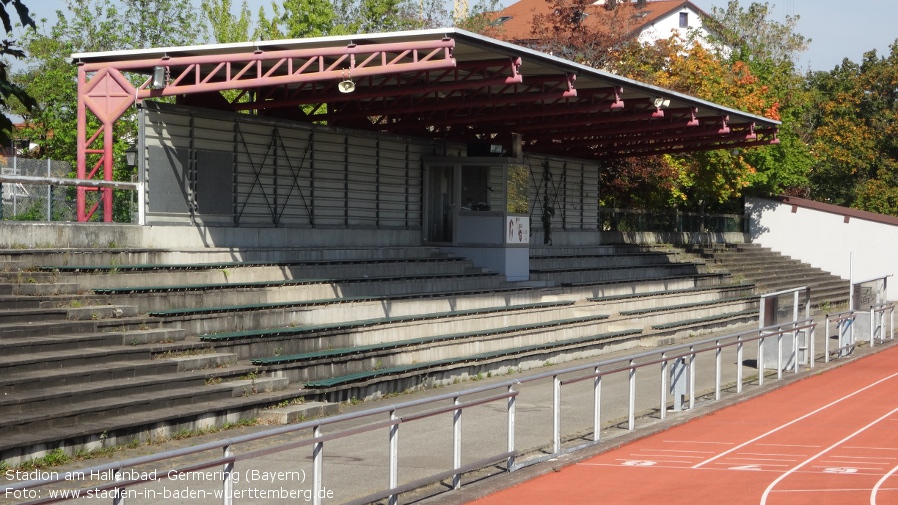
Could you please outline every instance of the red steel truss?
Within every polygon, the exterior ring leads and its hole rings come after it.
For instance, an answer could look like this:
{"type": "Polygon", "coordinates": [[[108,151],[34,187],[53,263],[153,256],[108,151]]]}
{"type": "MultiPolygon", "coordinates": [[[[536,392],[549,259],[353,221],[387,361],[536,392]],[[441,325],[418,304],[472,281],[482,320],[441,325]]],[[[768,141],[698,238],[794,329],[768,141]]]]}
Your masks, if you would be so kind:
{"type": "MultiPolygon", "coordinates": [[[[381,43],[367,39],[340,45],[330,39],[319,39],[235,46],[202,46],[149,53],[93,55],[78,63],[78,179],[113,178],[113,124],[135,104],[146,98],[173,97],[182,104],[325,123],[333,126],[465,142],[509,137],[510,132],[521,134],[525,151],[597,160],[775,144],[777,122],[727,109],[690,97],[613,76],[521,48],[458,32],[453,36],[406,32],[381,43]],[[352,81],[354,90],[348,93],[338,87],[344,81],[352,81]],[[88,111],[95,117],[89,124],[88,111]]],[[[86,191],[102,191],[103,220],[112,221],[111,189],[78,187],[78,220],[89,220],[100,205],[86,210],[86,191]]]]}
{"type": "MultiPolygon", "coordinates": [[[[445,38],[433,41],[390,43],[273,51],[255,51],[251,53],[169,57],[88,63],[79,64],[78,74],[77,147],[77,179],[93,179],[102,167],[103,180],[111,181],[113,173],[113,125],[132,105],[145,98],[209,93],[236,89],[240,90],[319,82],[336,82],[346,79],[454,68],[456,63],[452,55],[453,39],[445,38]],[[134,87],[124,72],[150,75],[140,84],[134,87]],[[154,71],[157,67],[164,70],[164,82],[154,87],[154,71]],[[88,131],[88,111],[92,112],[100,126],[88,131]],[[88,171],[89,157],[94,157],[93,164],[88,171]]],[[[89,220],[102,201],[104,222],[112,222],[112,189],[101,188],[102,196],[91,209],[86,209],[86,191],[93,189],[81,186],[77,190],[77,217],[80,222],[89,220]]]]}

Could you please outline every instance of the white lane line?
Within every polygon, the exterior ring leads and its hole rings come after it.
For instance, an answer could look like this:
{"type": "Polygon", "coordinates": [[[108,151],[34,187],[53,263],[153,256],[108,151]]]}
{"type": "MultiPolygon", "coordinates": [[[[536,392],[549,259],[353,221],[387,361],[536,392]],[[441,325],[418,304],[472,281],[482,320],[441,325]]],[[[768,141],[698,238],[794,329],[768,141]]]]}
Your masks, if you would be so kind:
{"type": "Polygon", "coordinates": [[[873,456],[869,457],[861,456],[841,456],[835,455],[830,457],[834,459],[838,459],[861,460],[871,460],[876,461],[893,460],[898,459],[894,457],[890,457],[878,456],[880,457],[873,456]]]}
{"type": "Polygon", "coordinates": [[[871,505],[877,505],[877,495],[880,490],[882,485],[893,475],[898,471],[898,466],[897,466],[884,475],[876,484],[871,491],[870,502],[871,505]]]}
{"type": "Polygon", "coordinates": [[[714,451],[693,451],[687,450],[665,449],[659,449],[655,448],[651,449],[646,448],[644,449],[639,449],[642,451],[665,452],[675,453],[698,454],[714,454],[714,451]]]}
{"type": "Polygon", "coordinates": [[[805,448],[818,449],[822,446],[816,445],[808,445],[786,444],[759,443],[758,446],[775,447],[792,447],[805,448]]]}
{"type": "Polygon", "coordinates": [[[898,408],[896,408],[839,441],[784,473],[772,482],[766,489],[761,498],[760,505],[766,505],[768,496],[774,487],[787,477],[801,468],[807,465],[814,460],[843,444],[852,438],[860,434],[898,412],[898,408]]]}
{"type": "Polygon", "coordinates": [[[898,373],[895,373],[872,383],[847,395],[817,409],[769,431],[750,440],[736,446],[692,467],[697,469],[728,454],[738,450],[766,437],[793,425],[846,400],[886,381],[896,377],[898,373]]]}
{"type": "Polygon", "coordinates": [[[765,461],[788,462],[794,462],[801,460],[796,458],[784,459],[765,458],[751,457],[732,457],[725,460],[728,461],[765,461]]]}
{"type": "Polygon", "coordinates": [[[744,456],[760,456],[775,457],[773,456],[794,458],[803,456],[804,455],[796,454],[792,453],[792,454],[765,453],[757,453],[741,452],[737,455],[744,456]]]}

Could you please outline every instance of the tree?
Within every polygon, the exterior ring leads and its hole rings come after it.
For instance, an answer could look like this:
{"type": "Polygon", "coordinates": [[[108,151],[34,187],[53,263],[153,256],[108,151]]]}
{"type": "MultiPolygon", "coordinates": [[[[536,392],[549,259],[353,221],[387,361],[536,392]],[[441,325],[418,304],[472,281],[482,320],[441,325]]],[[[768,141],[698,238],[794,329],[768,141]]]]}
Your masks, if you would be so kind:
{"type": "Polygon", "coordinates": [[[273,1],[271,6],[274,14],[270,18],[260,9],[260,32],[263,38],[270,40],[282,38],[302,38],[366,33],[398,31],[439,26],[445,19],[445,12],[438,2],[430,0],[418,3],[411,0],[284,0],[281,5],[273,1]]]}
{"type": "MultiPolygon", "coordinates": [[[[196,44],[203,33],[197,12],[187,0],[123,0],[124,10],[119,10],[116,5],[102,0],[65,0],[65,9],[57,11],[55,23],[43,30],[33,27],[25,32],[22,39],[27,51],[26,68],[15,75],[15,79],[29,94],[39,98],[33,111],[27,135],[39,146],[40,156],[68,162],[75,167],[77,151],[77,67],[68,61],[73,53],[117,50],[177,44],[196,44]],[[177,15],[163,16],[168,24],[149,19],[145,29],[136,29],[138,21],[148,16],[136,15],[142,8],[151,12],[180,11],[177,15]]],[[[117,120],[114,131],[114,152],[117,159],[123,160],[125,150],[133,139],[136,130],[135,115],[131,114],[117,120]]],[[[129,221],[127,195],[116,194],[115,220],[129,221]]],[[[130,181],[134,172],[123,163],[116,163],[114,179],[130,181]]],[[[88,114],[88,131],[99,127],[97,120],[88,114]]],[[[134,84],[146,77],[134,76],[134,84]]]]}
{"type": "Polygon", "coordinates": [[[818,112],[812,117],[813,133],[813,151],[817,162],[811,178],[814,199],[898,216],[898,161],[898,62],[898,40],[895,41],[888,56],[879,58],[875,50],[865,54],[861,65],[847,60],[830,72],[816,72],[809,77],[809,85],[816,94],[815,108],[818,112]]]}
{"type": "MultiPolygon", "coordinates": [[[[7,57],[19,59],[25,58],[26,54],[18,45],[17,41],[7,38],[12,34],[13,24],[7,8],[11,3],[22,25],[26,27],[35,28],[36,24],[30,16],[30,12],[27,6],[20,0],[1,0],[0,5],[0,18],[7,36],[0,44],[0,108],[8,111],[20,104],[19,112],[28,112],[35,107],[36,101],[20,86],[9,79],[7,57]]],[[[13,136],[13,123],[6,114],[0,116],[0,145],[8,146],[13,136]]]]}
{"type": "Polygon", "coordinates": [[[251,32],[252,16],[246,0],[242,2],[239,16],[234,16],[231,11],[231,0],[202,0],[201,9],[209,24],[213,41],[220,43],[229,43],[244,42],[250,40],[255,34],[251,32]]]}
{"type": "Polygon", "coordinates": [[[624,3],[619,5],[612,2],[603,7],[596,5],[593,0],[546,0],[549,8],[545,12],[534,16],[531,32],[534,39],[530,41],[517,41],[538,50],[579,63],[604,70],[629,48],[638,43],[630,38],[636,18],[632,10],[637,9],[636,4],[624,3]]]}

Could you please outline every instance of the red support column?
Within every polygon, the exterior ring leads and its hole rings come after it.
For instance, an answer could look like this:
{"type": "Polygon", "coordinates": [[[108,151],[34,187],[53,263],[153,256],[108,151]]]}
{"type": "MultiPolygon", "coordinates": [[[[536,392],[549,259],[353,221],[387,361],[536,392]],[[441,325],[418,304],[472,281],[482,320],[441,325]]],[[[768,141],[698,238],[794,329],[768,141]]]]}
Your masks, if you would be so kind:
{"type": "MultiPolygon", "coordinates": [[[[87,82],[86,75],[82,65],[78,67],[78,91],[77,114],[77,141],[76,164],[76,175],[78,179],[86,179],[86,117],[85,90],[87,82]]],[[[77,218],[78,222],[85,222],[87,219],[86,206],[86,189],[81,186],[76,187],[76,204],[77,218]]]]}

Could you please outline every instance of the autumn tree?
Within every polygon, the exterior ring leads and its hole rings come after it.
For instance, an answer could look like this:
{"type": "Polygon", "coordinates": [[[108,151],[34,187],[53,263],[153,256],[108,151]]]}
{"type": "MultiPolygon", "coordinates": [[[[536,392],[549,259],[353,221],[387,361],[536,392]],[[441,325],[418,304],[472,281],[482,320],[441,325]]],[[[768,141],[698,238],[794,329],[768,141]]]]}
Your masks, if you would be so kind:
{"type": "Polygon", "coordinates": [[[664,158],[673,178],[657,187],[669,192],[669,203],[678,206],[732,208],[735,199],[747,194],[806,194],[809,186],[808,177],[812,163],[807,122],[809,95],[796,68],[797,57],[807,46],[808,41],[794,31],[798,17],[789,17],[782,23],[769,19],[769,5],[754,3],[743,10],[736,1],[730,1],[726,9],[712,9],[712,19],[705,20],[712,36],[700,39],[699,34],[686,32],[648,45],[630,45],[623,51],[616,51],[607,69],[624,76],[678,91],[733,108],[782,121],[778,134],[779,145],[733,151],[718,150],[664,158]]]}
{"type": "Polygon", "coordinates": [[[817,72],[809,77],[810,88],[816,93],[813,138],[813,152],[817,161],[811,176],[812,186],[812,198],[879,213],[898,215],[898,40],[890,47],[890,54],[879,58],[875,50],[865,54],[860,65],[847,60],[830,72],[817,72]]]}
{"type": "Polygon", "coordinates": [[[638,43],[631,39],[631,33],[634,28],[636,4],[628,2],[609,2],[604,5],[597,5],[594,0],[547,0],[547,10],[534,16],[531,30],[532,40],[517,42],[530,47],[571,61],[601,69],[605,69],[629,48],[638,43]]]}

